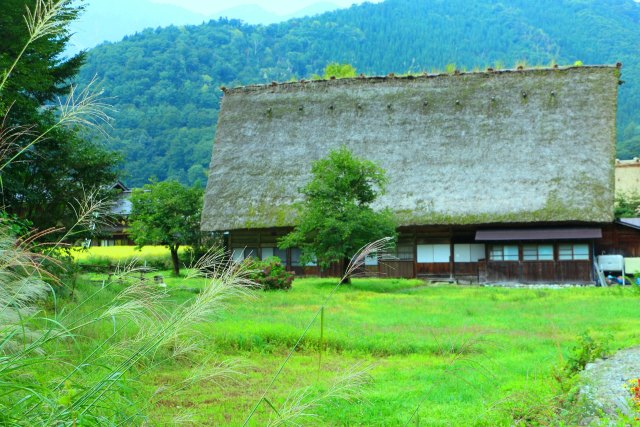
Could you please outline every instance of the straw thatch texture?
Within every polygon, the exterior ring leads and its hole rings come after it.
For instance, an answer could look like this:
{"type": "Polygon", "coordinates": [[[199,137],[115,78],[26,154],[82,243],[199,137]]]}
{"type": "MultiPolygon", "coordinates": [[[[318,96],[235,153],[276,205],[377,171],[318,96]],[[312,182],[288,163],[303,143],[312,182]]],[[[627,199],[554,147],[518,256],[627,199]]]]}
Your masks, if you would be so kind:
{"type": "Polygon", "coordinates": [[[435,224],[463,224],[509,222],[569,221],[609,222],[613,217],[616,97],[620,70],[614,67],[574,67],[568,68],[394,78],[362,78],[243,87],[226,91],[221,107],[202,219],[203,230],[226,230],[294,225],[296,216],[292,204],[300,200],[299,189],[310,177],[310,164],[343,143],[357,155],[375,161],[387,171],[390,180],[386,194],[378,202],[377,207],[390,207],[396,214],[400,225],[435,224]]]}

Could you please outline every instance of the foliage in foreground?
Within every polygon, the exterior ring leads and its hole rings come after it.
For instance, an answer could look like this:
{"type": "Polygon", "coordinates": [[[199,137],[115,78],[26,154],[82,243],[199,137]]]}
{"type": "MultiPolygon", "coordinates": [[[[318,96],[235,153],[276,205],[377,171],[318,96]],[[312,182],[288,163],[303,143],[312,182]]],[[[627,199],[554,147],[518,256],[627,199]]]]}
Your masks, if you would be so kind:
{"type": "Polygon", "coordinates": [[[2,195],[0,208],[28,219],[41,230],[51,227],[70,227],[73,223],[73,205],[91,189],[111,185],[115,180],[120,157],[81,132],[81,128],[109,120],[108,115],[101,109],[92,84],[88,81],[86,90],[80,91],[70,84],[84,62],[84,52],[66,59],[64,54],[70,35],[68,25],[82,11],[78,3],[67,0],[3,0],[0,16],[0,32],[2,39],[0,47],[0,190],[2,195]]]}
{"type": "Polygon", "coordinates": [[[117,425],[142,422],[148,409],[158,401],[200,381],[215,381],[232,375],[237,371],[233,361],[215,361],[197,354],[197,325],[214,321],[229,299],[248,296],[247,290],[254,285],[248,278],[248,271],[241,265],[221,262],[221,256],[212,256],[199,266],[207,271],[206,284],[199,294],[169,310],[166,291],[133,277],[136,267],[124,269],[65,310],[58,310],[56,305],[46,314],[37,309],[49,290],[40,280],[41,270],[31,254],[13,240],[2,234],[0,250],[2,261],[0,265],[0,374],[0,411],[4,425],[73,425],[82,424],[117,425]],[[155,390],[151,396],[134,391],[144,375],[172,359],[196,356],[192,373],[186,380],[155,390]]]}
{"type": "Polygon", "coordinates": [[[604,357],[608,355],[609,351],[609,346],[608,339],[595,339],[587,330],[580,335],[569,356],[564,367],[564,374],[569,377],[574,376],[585,368],[587,364],[604,357]]]}

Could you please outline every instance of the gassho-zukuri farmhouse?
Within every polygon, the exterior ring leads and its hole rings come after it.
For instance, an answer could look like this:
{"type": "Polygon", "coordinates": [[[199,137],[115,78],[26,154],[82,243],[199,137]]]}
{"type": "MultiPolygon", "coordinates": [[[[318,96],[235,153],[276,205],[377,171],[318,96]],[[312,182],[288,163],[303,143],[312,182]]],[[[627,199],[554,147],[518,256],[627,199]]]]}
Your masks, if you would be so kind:
{"type": "Polygon", "coordinates": [[[202,218],[202,230],[224,232],[234,258],[279,256],[296,274],[320,274],[317,266],[299,264],[300,250],[278,250],[276,242],[296,225],[296,203],[301,201],[300,189],[311,177],[311,163],[326,156],[330,150],[346,145],[356,156],[372,160],[386,170],[389,180],[386,193],[376,201],[376,208],[390,207],[397,219],[399,236],[394,260],[368,262],[367,270],[391,277],[446,277],[484,282],[557,283],[592,283],[596,278],[595,257],[601,254],[619,254],[631,257],[640,256],[640,225],[614,220],[614,178],[617,94],[620,78],[620,65],[527,69],[399,77],[365,77],[224,88],[202,218]]]}

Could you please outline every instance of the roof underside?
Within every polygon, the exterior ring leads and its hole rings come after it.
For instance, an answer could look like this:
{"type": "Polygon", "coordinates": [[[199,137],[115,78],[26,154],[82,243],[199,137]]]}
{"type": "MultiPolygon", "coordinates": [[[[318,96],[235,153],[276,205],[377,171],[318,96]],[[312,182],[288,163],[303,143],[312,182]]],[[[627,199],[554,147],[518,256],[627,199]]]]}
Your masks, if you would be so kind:
{"type": "Polygon", "coordinates": [[[477,230],[475,240],[480,241],[512,241],[541,240],[562,240],[585,239],[598,239],[602,238],[602,228],[547,228],[525,229],[510,229],[488,230],[477,230]]]}
{"type": "Polygon", "coordinates": [[[612,222],[616,100],[619,72],[615,67],[582,67],[565,69],[543,69],[496,73],[479,73],[402,78],[349,79],[241,88],[227,91],[222,101],[202,219],[202,230],[225,230],[295,225],[295,203],[301,201],[299,189],[310,179],[311,163],[343,144],[359,156],[375,161],[387,171],[390,185],[375,207],[391,207],[400,225],[575,221],[612,222]]]}

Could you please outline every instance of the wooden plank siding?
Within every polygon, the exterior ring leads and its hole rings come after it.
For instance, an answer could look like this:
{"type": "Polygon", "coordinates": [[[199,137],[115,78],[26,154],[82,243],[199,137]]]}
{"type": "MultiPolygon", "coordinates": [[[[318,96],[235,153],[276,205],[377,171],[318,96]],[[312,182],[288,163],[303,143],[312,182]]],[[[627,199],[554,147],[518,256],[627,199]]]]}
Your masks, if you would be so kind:
{"type": "Polygon", "coordinates": [[[378,273],[379,277],[392,278],[412,278],[416,277],[414,273],[414,261],[409,261],[386,260],[379,263],[378,268],[378,273]]]}
{"type": "MultiPolygon", "coordinates": [[[[395,258],[384,260],[375,265],[366,266],[356,273],[361,276],[374,276],[394,278],[420,278],[445,279],[450,277],[475,282],[552,283],[593,283],[593,257],[602,254],[619,254],[629,257],[640,257],[640,230],[635,228],[617,223],[597,225],[602,228],[602,238],[594,241],[588,240],[576,241],[589,246],[589,260],[559,260],[559,244],[573,242],[568,240],[520,241],[507,241],[501,243],[506,245],[517,245],[519,249],[518,261],[493,261],[489,259],[489,248],[491,244],[502,244],[498,242],[485,242],[485,257],[477,262],[454,262],[455,244],[484,243],[475,241],[475,233],[479,226],[436,226],[402,227],[399,231],[398,247],[403,246],[395,258]],[[441,262],[418,262],[417,245],[450,244],[450,258],[441,262]],[[523,261],[523,244],[544,244],[554,246],[554,260],[523,261]]],[[[280,229],[238,230],[230,232],[227,240],[228,248],[256,248],[259,256],[262,248],[277,246],[277,240],[291,230],[289,227],[280,229]]],[[[342,273],[341,263],[336,263],[326,270],[322,270],[317,266],[292,265],[292,250],[287,250],[284,262],[289,270],[301,276],[339,277],[342,273]]]]}
{"type": "Polygon", "coordinates": [[[616,223],[603,227],[603,237],[596,242],[596,246],[595,254],[600,255],[607,254],[622,255],[626,257],[640,257],[640,230],[616,223]]]}
{"type": "Polygon", "coordinates": [[[439,277],[450,276],[452,273],[451,266],[450,262],[444,263],[416,263],[417,277],[439,277]]]}
{"type": "Polygon", "coordinates": [[[486,271],[482,278],[485,282],[526,283],[534,284],[537,283],[591,283],[593,280],[592,260],[585,260],[583,261],[491,261],[486,262],[486,271]]]}

